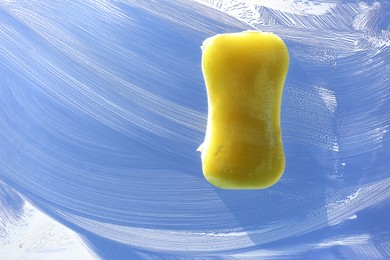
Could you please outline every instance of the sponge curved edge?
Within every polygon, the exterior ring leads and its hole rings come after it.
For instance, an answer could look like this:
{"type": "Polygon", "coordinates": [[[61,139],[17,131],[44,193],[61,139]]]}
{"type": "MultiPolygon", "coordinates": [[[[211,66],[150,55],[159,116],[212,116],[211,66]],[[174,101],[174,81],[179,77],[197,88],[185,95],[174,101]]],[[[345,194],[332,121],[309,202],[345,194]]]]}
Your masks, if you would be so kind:
{"type": "Polygon", "coordinates": [[[227,189],[259,189],[266,188],[276,183],[281,177],[285,168],[285,158],[283,148],[280,121],[280,113],[282,93],[288,69],[289,59],[287,48],[282,39],[273,33],[254,31],[245,31],[240,33],[220,34],[209,38],[204,41],[202,48],[202,68],[207,92],[208,104],[208,113],[206,133],[204,142],[198,149],[201,153],[203,174],[210,183],[217,187],[227,189]]]}

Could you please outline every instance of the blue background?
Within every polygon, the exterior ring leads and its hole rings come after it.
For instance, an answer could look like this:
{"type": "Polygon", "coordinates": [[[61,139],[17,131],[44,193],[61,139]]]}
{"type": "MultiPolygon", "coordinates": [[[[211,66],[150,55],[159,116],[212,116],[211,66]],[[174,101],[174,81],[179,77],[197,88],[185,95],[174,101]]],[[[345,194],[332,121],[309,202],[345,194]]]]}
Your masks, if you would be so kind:
{"type": "Polygon", "coordinates": [[[0,5],[0,247],[1,259],[13,259],[22,242],[35,239],[46,245],[40,249],[28,247],[18,259],[29,259],[39,251],[40,255],[57,254],[55,259],[66,259],[72,257],[59,241],[52,243],[47,234],[43,237],[12,235],[17,226],[22,230],[30,224],[27,211],[38,211],[79,235],[92,258],[115,259],[206,257],[225,258],[258,258],[369,259],[390,257],[390,177],[390,92],[389,71],[390,47],[389,4],[384,2],[331,1],[327,3],[279,2],[279,8],[234,1],[100,1],[2,1],[0,5]],[[277,184],[265,190],[236,191],[216,189],[203,178],[200,156],[196,149],[203,142],[207,115],[207,98],[200,65],[202,40],[219,33],[235,32],[250,29],[275,32],[286,42],[290,53],[290,67],[283,94],[281,120],[286,162],[286,172],[277,184]],[[325,12],[312,11],[319,5],[325,12]]]}

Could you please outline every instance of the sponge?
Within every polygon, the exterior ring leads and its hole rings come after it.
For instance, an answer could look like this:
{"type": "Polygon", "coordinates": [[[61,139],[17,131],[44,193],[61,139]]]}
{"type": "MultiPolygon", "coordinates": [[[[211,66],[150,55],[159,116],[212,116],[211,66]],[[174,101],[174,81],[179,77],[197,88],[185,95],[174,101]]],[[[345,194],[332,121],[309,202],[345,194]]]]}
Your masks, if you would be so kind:
{"type": "Polygon", "coordinates": [[[282,93],[289,62],[288,50],[281,38],[272,33],[253,31],[246,31],[241,33],[220,34],[205,40],[202,47],[202,69],[206,86],[208,101],[208,114],[206,134],[204,142],[198,149],[201,153],[203,173],[208,182],[219,188],[230,189],[260,189],[268,187],[276,183],[281,177],[285,168],[285,158],[283,148],[280,121],[280,116],[282,93]]]}

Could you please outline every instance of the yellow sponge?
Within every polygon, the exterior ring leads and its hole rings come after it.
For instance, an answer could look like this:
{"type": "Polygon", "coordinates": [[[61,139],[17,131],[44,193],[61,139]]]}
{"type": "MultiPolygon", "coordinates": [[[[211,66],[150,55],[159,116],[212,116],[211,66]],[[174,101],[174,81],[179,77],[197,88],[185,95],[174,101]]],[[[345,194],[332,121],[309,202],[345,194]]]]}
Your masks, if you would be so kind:
{"type": "Polygon", "coordinates": [[[280,112],[282,92],[288,68],[289,59],[287,47],[279,37],[272,33],[253,31],[247,31],[239,33],[222,34],[206,39],[203,44],[202,68],[208,96],[208,117],[206,134],[204,142],[198,149],[202,154],[202,167],[205,178],[212,184],[220,188],[231,189],[259,189],[269,187],[278,181],[283,173],[285,166],[285,159],[282,142],[280,123],[280,112]]]}

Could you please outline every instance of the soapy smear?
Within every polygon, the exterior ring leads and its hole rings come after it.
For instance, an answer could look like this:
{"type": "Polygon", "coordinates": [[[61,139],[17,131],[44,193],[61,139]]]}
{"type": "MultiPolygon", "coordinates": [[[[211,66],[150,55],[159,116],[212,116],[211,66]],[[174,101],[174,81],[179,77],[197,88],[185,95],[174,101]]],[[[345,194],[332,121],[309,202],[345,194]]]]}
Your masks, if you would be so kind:
{"type": "Polygon", "coordinates": [[[130,259],[161,257],[219,257],[306,258],[311,256],[357,258],[385,258],[390,256],[385,229],[389,219],[389,160],[390,90],[388,77],[390,49],[387,3],[331,1],[307,4],[303,1],[255,1],[117,1],[1,1],[0,7],[0,181],[4,188],[0,189],[0,256],[8,256],[21,251],[20,259],[50,254],[51,259],[70,258],[79,253],[87,258],[111,259],[117,256],[130,259]],[[223,191],[214,188],[204,180],[196,147],[203,141],[207,115],[207,101],[200,68],[201,44],[204,39],[219,33],[243,31],[250,29],[273,32],[281,36],[289,47],[290,69],[283,95],[281,117],[286,163],[285,173],[277,185],[261,191],[223,191]],[[42,219],[53,226],[52,233],[38,233],[35,220],[42,219]]]}

